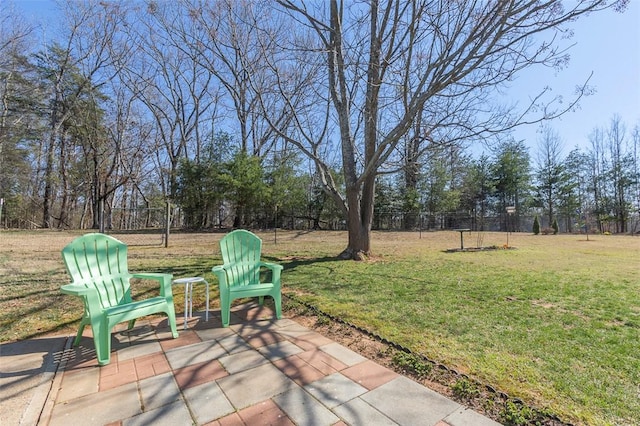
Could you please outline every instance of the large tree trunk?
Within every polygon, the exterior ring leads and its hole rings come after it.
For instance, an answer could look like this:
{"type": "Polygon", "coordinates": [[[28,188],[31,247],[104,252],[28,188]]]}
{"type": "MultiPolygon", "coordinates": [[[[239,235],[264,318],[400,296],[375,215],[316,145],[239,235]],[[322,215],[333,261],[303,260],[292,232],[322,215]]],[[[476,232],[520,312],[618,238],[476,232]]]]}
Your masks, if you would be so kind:
{"type": "Polygon", "coordinates": [[[45,184],[43,198],[43,207],[42,228],[51,228],[52,224],[52,215],[51,211],[53,202],[53,185],[54,163],[54,153],[56,137],[56,126],[52,124],[51,136],[50,136],[46,154],[46,162],[45,166],[44,179],[45,184]]]}
{"type": "Polygon", "coordinates": [[[367,230],[364,226],[360,225],[361,226],[349,226],[348,233],[349,245],[339,256],[340,259],[365,260],[370,252],[370,230],[367,230]]]}
{"type": "MultiPolygon", "coordinates": [[[[355,150],[353,146],[353,137],[350,127],[345,124],[349,122],[348,111],[348,102],[342,102],[341,121],[346,125],[341,125],[341,130],[343,149],[343,160],[345,179],[347,184],[348,222],[349,237],[348,246],[341,254],[340,258],[350,258],[356,260],[363,260],[370,254],[371,248],[370,240],[373,217],[375,189],[376,152],[378,143],[378,108],[379,89],[381,69],[380,64],[380,42],[378,38],[377,18],[378,14],[378,5],[375,0],[371,5],[371,18],[370,25],[371,37],[369,50],[370,56],[367,74],[367,86],[364,110],[364,141],[365,145],[364,158],[365,169],[359,180],[355,166],[355,150]]],[[[341,93],[346,96],[344,68],[338,74],[341,83],[341,93]]],[[[337,20],[337,6],[332,1],[332,17],[337,20]]],[[[341,51],[339,50],[338,63],[343,65],[341,51]]],[[[339,21],[334,21],[337,25],[333,28],[340,28],[339,21]]],[[[342,47],[341,41],[335,45],[342,47]]]]}
{"type": "Polygon", "coordinates": [[[68,221],[69,211],[68,213],[69,195],[69,186],[66,166],[67,164],[66,143],[65,139],[67,135],[62,135],[62,142],[60,145],[60,161],[59,165],[61,184],[61,196],[60,211],[58,221],[58,228],[63,229],[69,227],[68,221]]]}
{"type": "Polygon", "coordinates": [[[371,221],[372,215],[368,215],[368,224],[367,221],[367,214],[363,214],[363,207],[361,204],[360,191],[356,188],[347,189],[347,201],[349,208],[347,216],[348,240],[348,245],[338,257],[342,259],[364,260],[370,254],[371,240],[370,242],[371,221]]]}
{"type": "Polygon", "coordinates": [[[347,216],[348,238],[348,243],[347,247],[338,257],[344,259],[363,260],[371,254],[371,230],[373,221],[375,182],[375,175],[365,179],[361,187],[353,186],[347,189],[347,197],[348,211],[347,216]]]}

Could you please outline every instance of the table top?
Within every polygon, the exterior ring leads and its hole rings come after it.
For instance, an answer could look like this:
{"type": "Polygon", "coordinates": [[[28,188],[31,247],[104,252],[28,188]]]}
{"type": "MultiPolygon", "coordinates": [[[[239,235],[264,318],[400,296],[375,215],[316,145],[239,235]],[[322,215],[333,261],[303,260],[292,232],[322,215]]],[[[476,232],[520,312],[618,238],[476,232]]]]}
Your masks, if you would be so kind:
{"type": "Polygon", "coordinates": [[[200,277],[186,277],[184,278],[179,278],[172,281],[173,284],[184,284],[188,283],[205,282],[204,278],[200,277]]]}
{"type": "Polygon", "coordinates": [[[467,231],[471,231],[471,229],[465,228],[463,229],[454,229],[454,231],[463,232],[467,231]]]}

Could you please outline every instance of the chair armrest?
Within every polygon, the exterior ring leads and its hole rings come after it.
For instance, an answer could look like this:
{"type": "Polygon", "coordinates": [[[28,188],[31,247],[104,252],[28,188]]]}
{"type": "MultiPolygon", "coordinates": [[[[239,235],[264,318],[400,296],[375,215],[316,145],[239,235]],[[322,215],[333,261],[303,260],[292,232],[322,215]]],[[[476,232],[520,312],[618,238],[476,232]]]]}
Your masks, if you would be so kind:
{"type": "Polygon", "coordinates": [[[64,285],[60,287],[62,293],[70,295],[78,296],[82,297],[86,296],[91,293],[96,293],[96,290],[94,288],[90,288],[83,285],[80,285],[72,283],[70,284],[64,285]]]}
{"type": "Polygon", "coordinates": [[[85,309],[90,315],[100,313],[102,309],[98,292],[95,288],[76,283],[73,283],[61,286],[61,292],[65,294],[77,296],[82,298],[85,309]]]}
{"type": "Polygon", "coordinates": [[[268,268],[272,270],[273,271],[277,271],[275,270],[281,271],[283,270],[283,266],[282,265],[270,262],[266,262],[262,261],[260,262],[260,266],[263,266],[268,268]]]}
{"type": "Polygon", "coordinates": [[[261,267],[265,267],[271,270],[272,275],[271,280],[271,281],[274,285],[278,286],[280,285],[281,275],[281,271],[283,270],[283,266],[279,264],[268,262],[261,261],[259,264],[261,267]]]}
{"type": "Polygon", "coordinates": [[[146,279],[150,279],[159,281],[168,280],[170,283],[172,279],[172,274],[160,273],[156,273],[144,272],[142,273],[135,273],[131,274],[132,279],[133,278],[146,279]]]}
{"type": "Polygon", "coordinates": [[[212,268],[212,273],[215,275],[219,282],[219,285],[224,287],[228,287],[228,285],[226,277],[226,270],[224,265],[217,265],[212,268]]]}
{"type": "Polygon", "coordinates": [[[160,288],[160,295],[164,297],[168,296],[172,296],[172,281],[173,275],[165,273],[156,273],[144,272],[142,273],[135,273],[131,274],[131,278],[154,280],[159,282],[160,288]]]}

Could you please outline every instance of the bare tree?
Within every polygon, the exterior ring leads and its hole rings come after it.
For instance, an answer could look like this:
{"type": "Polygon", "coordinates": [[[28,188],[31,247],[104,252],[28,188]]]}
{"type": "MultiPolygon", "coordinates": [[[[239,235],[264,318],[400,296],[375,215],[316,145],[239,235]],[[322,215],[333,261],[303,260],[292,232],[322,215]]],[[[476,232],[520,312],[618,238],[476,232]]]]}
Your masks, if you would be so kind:
{"type": "Polygon", "coordinates": [[[635,154],[633,141],[627,139],[626,128],[619,115],[614,115],[611,119],[609,128],[594,128],[589,137],[591,144],[589,155],[592,169],[591,176],[591,190],[593,191],[594,209],[600,232],[627,232],[629,217],[633,208],[634,186],[638,179],[637,171],[635,164],[635,154]]]}
{"type": "Polygon", "coordinates": [[[5,141],[5,133],[9,128],[18,124],[22,119],[22,117],[12,117],[16,122],[10,122],[9,119],[13,105],[9,104],[17,97],[15,93],[16,80],[20,81],[20,68],[25,66],[26,59],[24,55],[28,50],[29,40],[33,32],[33,28],[19,17],[13,10],[3,15],[0,19],[0,98],[0,161],[2,160],[3,148],[5,141]]]}
{"type": "Polygon", "coordinates": [[[156,144],[154,154],[161,173],[163,193],[173,199],[176,188],[176,172],[180,159],[198,156],[203,142],[203,128],[216,118],[213,109],[218,99],[210,72],[199,65],[201,51],[195,46],[184,44],[184,40],[195,27],[190,27],[191,19],[178,4],[150,2],[144,7],[135,7],[127,25],[122,28],[123,36],[121,41],[131,47],[131,52],[127,60],[123,62],[121,78],[138,99],[144,104],[153,117],[156,131],[154,137],[156,144]]]}
{"type": "Polygon", "coordinates": [[[613,214],[617,233],[622,233],[627,232],[628,222],[631,205],[630,201],[633,199],[632,190],[636,177],[633,168],[633,151],[627,149],[632,147],[631,143],[627,143],[626,132],[626,128],[619,115],[614,115],[611,120],[607,135],[609,153],[611,166],[609,174],[609,179],[613,197],[613,214]]]}
{"type": "Polygon", "coordinates": [[[546,211],[548,220],[547,225],[551,226],[554,220],[558,206],[562,188],[564,175],[564,167],[562,159],[562,142],[558,133],[548,126],[544,126],[538,143],[537,164],[537,169],[536,173],[538,197],[541,204],[546,211]]]}
{"type": "Polygon", "coordinates": [[[101,225],[110,225],[113,208],[118,206],[127,207],[128,198],[135,199],[135,195],[141,195],[145,206],[150,207],[140,187],[145,178],[144,170],[152,164],[149,160],[151,154],[148,142],[150,132],[148,124],[136,107],[136,100],[125,86],[114,80],[106,88],[110,96],[104,106],[103,117],[94,130],[90,125],[85,126],[89,132],[83,144],[85,168],[90,175],[86,178],[90,182],[93,217],[92,227],[97,228],[101,225]],[[100,213],[104,213],[103,222],[99,223],[100,213]]]}
{"type": "Polygon", "coordinates": [[[195,0],[183,0],[183,5],[192,21],[189,31],[181,31],[186,46],[198,52],[198,60],[201,67],[215,77],[228,96],[229,104],[223,106],[227,112],[227,116],[239,131],[240,137],[240,149],[248,154],[263,157],[273,150],[278,140],[274,131],[262,117],[262,108],[268,108],[271,122],[280,128],[284,127],[288,119],[284,109],[272,108],[268,106],[272,87],[276,84],[268,70],[269,61],[274,55],[280,38],[286,31],[285,25],[274,13],[272,6],[264,3],[250,1],[220,0],[212,2],[203,2],[195,0]]]}
{"type": "Polygon", "coordinates": [[[65,16],[63,24],[63,44],[54,44],[40,53],[40,62],[43,74],[50,83],[51,98],[49,114],[49,134],[45,146],[43,205],[42,227],[54,227],[52,206],[56,196],[57,173],[65,170],[60,168],[59,160],[64,160],[64,156],[56,156],[56,147],[61,147],[65,142],[65,128],[69,119],[78,111],[78,105],[82,104],[91,93],[97,90],[114,76],[113,58],[109,50],[112,38],[121,23],[117,8],[111,8],[106,4],[88,0],[81,2],[68,2],[63,9],[65,16]]]}
{"type": "MultiPolygon", "coordinates": [[[[371,251],[370,231],[372,223],[376,175],[397,159],[400,143],[417,122],[421,124],[418,152],[423,151],[434,141],[448,142],[472,138],[487,139],[522,124],[553,118],[572,108],[579,97],[588,89],[586,84],[580,87],[575,100],[565,107],[548,98],[545,92],[535,95],[531,104],[521,109],[490,107],[489,101],[495,90],[503,87],[521,70],[535,65],[562,66],[568,57],[558,44],[563,25],[587,13],[604,9],[608,5],[602,0],[571,2],[566,10],[561,2],[536,0],[443,2],[434,0],[390,1],[373,0],[366,3],[350,3],[334,0],[312,5],[291,0],[277,0],[286,13],[308,31],[305,40],[306,58],[324,66],[318,82],[308,87],[306,95],[315,97],[316,101],[306,100],[307,111],[302,111],[299,104],[291,112],[301,117],[331,100],[331,128],[323,136],[324,142],[338,139],[346,188],[343,200],[349,231],[348,246],[341,255],[346,258],[360,258],[371,251]],[[548,39],[535,44],[533,40],[548,34],[548,39]]],[[[320,171],[330,168],[319,154],[319,139],[310,136],[304,120],[293,120],[300,126],[286,136],[312,158],[320,171]]],[[[327,177],[328,192],[338,192],[327,177]]],[[[293,43],[297,54],[303,47],[301,43],[293,43]]]]}
{"type": "Polygon", "coordinates": [[[606,186],[607,184],[605,175],[609,167],[605,149],[605,131],[601,128],[594,128],[589,136],[590,145],[589,156],[589,164],[590,168],[589,179],[589,187],[591,194],[590,198],[593,200],[593,211],[598,229],[601,233],[604,229],[604,220],[607,212],[610,208],[610,203],[607,196],[608,191],[606,186]]]}
{"type": "Polygon", "coordinates": [[[640,154],[639,150],[640,146],[640,122],[634,126],[632,133],[632,164],[633,174],[635,177],[635,188],[632,196],[633,202],[633,213],[636,219],[631,233],[636,234],[640,225],[640,163],[639,165],[640,158],[640,154]]]}

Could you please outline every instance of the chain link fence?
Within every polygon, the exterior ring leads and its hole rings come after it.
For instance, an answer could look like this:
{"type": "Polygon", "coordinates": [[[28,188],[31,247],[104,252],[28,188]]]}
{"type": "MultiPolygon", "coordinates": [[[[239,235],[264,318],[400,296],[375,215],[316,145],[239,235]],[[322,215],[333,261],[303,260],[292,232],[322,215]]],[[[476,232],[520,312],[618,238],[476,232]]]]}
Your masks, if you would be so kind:
{"type": "MultiPolygon", "coordinates": [[[[167,244],[171,232],[198,230],[221,230],[239,227],[254,229],[323,230],[347,230],[347,221],[335,212],[317,214],[307,211],[289,211],[274,209],[243,210],[242,215],[229,208],[221,208],[205,214],[206,226],[190,224],[181,208],[175,205],[167,204],[162,208],[110,208],[103,206],[99,214],[97,231],[122,236],[130,243],[144,245],[167,244]]],[[[395,211],[379,211],[374,213],[372,229],[377,230],[402,231],[430,231],[460,229],[469,229],[475,231],[506,232],[533,232],[534,215],[504,214],[497,216],[482,216],[462,212],[426,213],[395,211]]],[[[612,224],[601,220],[599,224],[592,218],[560,216],[556,217],[560,233],[584,233],[615,232],[612,224]]],[[[7,206],[3,199],[0,203],[0,229],[38,229],[37,218],[26,215],[17,220],[8,220],[2,217],[2,208],[7,206]]],[[[628,219],[627,225],[628,233],[633,234],[640,233],[640,212],[637,212],[628,219]]],[[[86,218],[73,217],[65,229],[90,230],[95,228],[79,225],[88,223],[86,218]]],[[[544,215],[538,215],[541,231],[545,233],[551,232],[551,224],[544,215]]]]}

